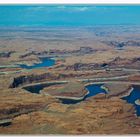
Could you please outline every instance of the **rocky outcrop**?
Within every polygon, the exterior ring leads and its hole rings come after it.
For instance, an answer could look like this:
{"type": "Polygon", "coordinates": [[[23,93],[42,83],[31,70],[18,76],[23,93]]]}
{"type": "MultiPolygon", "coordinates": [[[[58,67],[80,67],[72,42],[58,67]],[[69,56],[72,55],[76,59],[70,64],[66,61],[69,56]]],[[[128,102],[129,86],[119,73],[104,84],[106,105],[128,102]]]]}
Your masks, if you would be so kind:
{"type": "Polygon", "coordinates": [[[49,79],[54,80],[56,79],[56,76],[52,74],[48,73],[43,73],[45,74],[37,75],[33,75],[35,74],[30,75],[26,75],[28,76],[24,75],[17,77],[13,78],[9,87],[12,88],[14,88],[24,84],[32,83],[35,82],[39,82],[46,79],[49,80],[49,79]]]}
{"type": "Polygon", "coordinates": [[[113,61],[108,62],[108,66],[111,67],[116,66],[120,66],[127,65],[132,63],[132,60],[130,60],[126,58],[117,57],[112,60],[113,61]]]}
{"type": "Polygon", "coordinates": [[[32,51],[31,52],[27,52],[24,54],[19,56],[19,58],[24,58],[32,55],[36,55],[36,52],[32,51]]]}
{"type": "Polygon", "coordinates": [[[140,57],[136,57],[138,58],[133,58],[132,63],[134,63],[138,61],[140,61],[140,57]]]}
{"type": "Polygon", "coordinates": [[[140,132],[140,125],[139,118],[137,118],[134,114],[134,109],[131,104],[127,104],[120,99],[95,99],[93,96],[85,101],[78,104],[72,105],[65,105],[58,103],[52,103],[48,105],[45,109],[39,111],[35,111],[27,114],[23,114],[14,118],[13,117],[12,125],[9,127],[5,127],[3,130],[3,127],[0,127],[0,133],[7,134],[7,133],[12,134],[58,134],[56,135],[65,134],[73,135],[96,134],[120,134],[139,134],[140,132]],[[112,124],[113,121],[113,126],[112,124]]]}
{"type": "Polygon", "coordinates": [[[72,70],[76,71],[85,70],[92,70],[96,69],[109,68],[107,67],[111,68],[116,67],[121,67],[125,66],[126,67],[130,65],[135,63],[140,62],[140,58],[138,57],[139,58],[134,58],[130,60],[130,59],[118,57],[114,58],[113,60],[106,62],[98,64],[100,63],[76,63],[72,65],[66,66],[66,70],[72,70]]]}
{"type": "Polygon", "coordinates": [[[107,45],[116,47],[117,48],[123,48],[125,46],[138,46],[139,47],[140,46],[140,42],[135,41],[131,40],[129,41],[124,42],[114,41],[103,41],[103,43],[107,44],[107,45]]]}
{"type": "Polygon", "coordinates": [[[3,119],[5,120],[0,120],[0,127],[3,126],[1,127],[6,127],[12,124],[12,119],[3,119]]]}
{"type": "Polygon", "coordinates": [[[29,56],[32,55],[42,56],[46,56],[49,55],[47,56],[56,55],[65,55],[74,54],[81,55],[86,54],[90,54],[96,51],[97,50],[95,50],[90,47],[80,47],[80,49],[76,50],[71,50],[73,51],[67,50],[63,50],[51,49],[48,51],[37,52],[35,51],[29,51],[24,54],[20,56],[20,58],[24,58],[29,56]]]}
{"type": "Polygon", "coordinates": [[[14,88],[18,87],[22,85],[31,83],[40,82],[52,80],[61,80],[59,79],[64,80],[66,78],[79,77],[88,76],[92,74],[90,73],[54,73],[56,74],[50,73],[42,73],[44,74],[40,74],[36,75],[38,74],[27,75],[23,75],[16,77],[12,78],[10,84],[9,83],[9,88],[14,88]]]}
{"type": "Polygon", "coordinates": [[[15,53],[15,51],[11,51],[7,52],[0,52],[0,58],[6,57],[4,58],[6,58],[10,57],[12,53],[15,53]]]}
{"type": "Polygon", "coordinates": [[[109,89],[108,92],[108,94],[106,94],[106,98],[113,98],[114,97],[121,98],[128,95],[131,91],[132,90],[132,86],[128,84],[118,84],[120,83],[117,84],[113,83],[115,84],[111,83],[106,83],[104,86],[109,89]]]}
{"type": "Polygon", "coordinates": [[[65,99],[81,100],[82,99],[87,95],[88,91],[84,86],[85,85],[78,82],[76,82],[72,81],[74,82],[69,82],[64,84],[51,86],[47,87],[42,90],[41,89],[41,93],[42,93],[56,97],[56,98],[65,99]]]}
{"type": "Polygon", "coordinates": [[[10,88],[9,90],[1,92],[1,100],[3,100],[4,102],[1,101],[0,106],[0,121],[6,119],[11,119],[16,116],[23,114],[24,114],[35,111],[42,109],[46,107],[51,103],[55,102],[59,102],[60,101],[50,96],[44,96],[42,95],[34,96],[34,94],[30,94],[26,93],[23,91],[19,91],[16,89],[15,88],[13,92],[10,88]]]}
{"type": "Polygon", "coordinates": [[[66,70],[72,70],[76,71],[85,70],[91,70],[99,68],[100,68],[102,67],[98,64],[92,63],[85,64],[87,63],[76,63],[73,65],[66,66],[66,70]]]}

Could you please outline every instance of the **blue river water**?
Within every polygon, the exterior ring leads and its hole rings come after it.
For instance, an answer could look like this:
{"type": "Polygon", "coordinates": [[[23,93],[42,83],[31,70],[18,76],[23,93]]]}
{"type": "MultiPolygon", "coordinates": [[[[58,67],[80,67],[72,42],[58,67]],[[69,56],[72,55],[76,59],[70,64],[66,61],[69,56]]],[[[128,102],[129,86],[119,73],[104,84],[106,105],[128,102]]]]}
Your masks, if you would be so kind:
{"type": "Polygon", "coordinates": [[[35,85],[24,87],[22,88],[32,93],[39,94],[40,94],[40,90],[41,90],[46,87],[51,86],[48,84],[37,84],[39,85],[35,85]]]}
{"type": "Polygon", "coordinates": [[[64,99],[59,99],[61,100],[63,104],[73,104],[83,101],[88,98],[92,96],[94,96],[100,93],[107,94],[107,92],[103,89],[100,87],[104,84],[93,84],[86,86],[86,88],[88,91],[89,92],[83,99],[79,100],[64,99]]]}
{"type": "MultiPolygon", "coordinates": [[[[94,96],[100,93],[108,94],[107,93],[103,88],[102,90],[101,86],[104,84],[94,84],[86,86],[87,90],[88,88],[89,94],[86,95],[84,99],[76,101],[74,100],[61,99],[62,103],[67,104],[73,104],[83,101],[88,98],[92,96],[94,96]]],[[[140,116],[140,105],[136,105],[135,102],[137,99],[140,99],[140,86],[138,85],[132,85],[133,89],[133,91],[129,94],[131,95],[122,98],[122,99],[127,101],[129,103],[133,104],[135,108],[137,116],[140,116]]]]}
{"type": "Polygon", "coordinates": [[[49,67],[55,65],[55,60],[47,57],[45,58],[40,58],[41,62],[42,63],[38,63],[31,66],[23,65],[25,64],[20,65],[21,68],[28,69],[35,69],[43,67],[49,67]]]}
{"type": "Polygon", "coordinates": [[[138,85],[132,85],[133,89],[133,90],[130,94],[130,95],[122,98],[122,99],[127,101],[129,103],[133,104],[135,107],[137,116],[140,116],[140,105],[136,105],[135,102],[137,99],[140,99],[140,86],[138,85]]]}
{"type": "Polygon", "coordinates": [[[32,93],[36,94],[40,94],[40,91],[46,87],[47,87],[54,85],[58,84],[57,85],[59,84],[64,84],[62,83],[45,83],[41,84],[33,85],[24,87],[22,88],[32,93]]]}
{"type": "MultiPolygon", "coordinates": [[[[82,99],[80,100],[64,99],[60,99],[63,104],[75,104],[80,102],[86,100],[86,99],[96,95],[100,93],[107,94],[107,93],[108,92],[100,87],[104,84],[90,84],[92,85],[87,85],[86,88],[87,89],[89,93],[82,99]]],[[[127,101],[129,103],[133,104],[135,108],[137,116],[140,116],[140,105],[136,105],[135,102],[138,99],[140,99],[140,86],[138,85],[132,85],[133,89],[133,91],[129,94],[131,95],[122,98],[122,99],[127,101]]],[[[44,84],[46,83],[42,84],[36,85],[25,87],[24,88],[24,89],[32,93],[39,94],[42,89],[49,86],[53,85],[55,84],[44,84]]]]}
{"type": "MultiPolygon", "coordinates": [[[[104,84],[94,84],[90,85],[86,86],[86,87],[89,92],[83,99],[79,100],[65,99],[59,99],[63,102],[61,103],[68,104],[73,104],[83,101],[87,98],[92,97],[90,96],[95,96],[97,94],[102,93],[106,94],[107,92],[103,89],[100,87],[104,84]]],[[[22,88],[32,93],[39,94],[40,94],[40,90],[41,90],[46,87],[53,85],[56,85],[54,84],[49,84],[43,83],[45,84],[41,84],[29,86],[22,88]]],[[[59,84],[61,84],[60,82],[59,84]]]]}

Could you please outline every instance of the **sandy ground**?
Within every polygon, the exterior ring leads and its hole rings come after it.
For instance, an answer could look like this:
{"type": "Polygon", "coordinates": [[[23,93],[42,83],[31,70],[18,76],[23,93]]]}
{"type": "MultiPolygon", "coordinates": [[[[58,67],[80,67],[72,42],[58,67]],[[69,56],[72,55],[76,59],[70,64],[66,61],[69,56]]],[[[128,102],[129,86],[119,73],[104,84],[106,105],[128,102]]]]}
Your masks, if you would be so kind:
{"type": "MultiPolygon", "coordinates": [[[[0,56],[0,66],[11,65],[18,63],[32,64],[40,61],[37,54],[26,55],[31,52],[38,52],[51,51],[56,53],[57,59],[57,63],[54,67],[31,70],[25,70],[13,68],[0,68],[0,72],[8,72],[6,73],[1,73],[0,78],[0,134],[66,134],[78,135],[87,134],[119,134],[123,135],[130,134],[140,134],[140,118],[136,116],[135,108],[119,98],[128,94],[128,90],[132,82],[136,82],[140,83],[140,73],[137,71],[108,71],[104,68],[96,69],[80,69],[76,70],[70,69],[66,69],[68,65],[73,65],[76,63],[82,63],[84,64],[95,63],[99,64],[104,63],[108,63],[116,58],[122,58],[114,65],[117,69],[120,63],[125,68],[126,64],[133,68],[133,64],[129,62],[136,58],[138,60],[135,64],[139,70],[139,56],[140,52],[139,45],[139,34],[140,32],[138,27],[127,27],[127,33],[126,31],[126,27],[118,27],[102,28],[96,27],[80,28],[73,29],[55,29],[57,28],[46,30],[45,28],[39,29],[41,32],[36,31],[32,33],[27,29],[23,28],[23,31],[8,31],[7,29],[1,32],[0,41],[0,53],[3,54],[3,53],[13,51],[9,57],[0,56]],[[64,80],[68,80],[72,82],[77,81],[80,79],[112,77],[121,75],[128,75],[129,77],[123,80],[131,82],[125,85],[117,84],[106,84],[110,91],[109,97],[102,94],[97,95],[77,104],[69,105],[62,104],[59,100],[52,96],[47,96],[44,94],[36,95],[38,94],[32,94],[20,87],[23,85],[33,84],[37,82],[64,80]],[[112,42],[116,41],[117,43],[128,42],[131,44],[124,46],[121,50],[117,48],[119,46],[107,45],[108,41],[112,42]],[[20,83],[16,88],[9,88],[15,78],[21,79],[16,81],[20,83]],[[93,50],[90,54],[90,52],[86,53],[86,49],[81,53],[79,53],[81,47],[89,48],[93,50]],[[4,127],[6,120],[10,118],[10,124],[4,127]],[[45,73],[46,79],[40,77],[45,73]],[[61,51],[61,57],[58,53],[58,50],[61,51]],[[76,54],[72,52],[76,50],[76,54]],[[65,54],[67,51],[69,55],[65,54]],[[22,58],[23,54],[26,56],[22,58]],[[16,71],[12,73],[9,71],[16,71]],[[130,45],[134,43],[134,46],[130,45]]],[[[58,91],[70,91],[72,95],[71,86],[59,89],[58,91]]],[[[74,89],[74,94],[82,91],[83,86],[79,86],[74,89]]],[[[51,88],[51,92],[54,92],[53,94],[57,94],[57,88],[53,91],[51,88]]]]}

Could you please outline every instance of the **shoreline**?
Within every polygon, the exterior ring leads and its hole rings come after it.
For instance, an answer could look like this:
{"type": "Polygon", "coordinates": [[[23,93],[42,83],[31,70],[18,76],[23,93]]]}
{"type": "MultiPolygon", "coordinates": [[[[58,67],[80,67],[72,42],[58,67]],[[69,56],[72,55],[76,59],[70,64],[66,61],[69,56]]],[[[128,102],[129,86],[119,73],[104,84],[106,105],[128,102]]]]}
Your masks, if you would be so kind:
{"type": "MultiPolygon", "coordinates": [[[[89,93],[88,89],[86,88],[87,84],[85,87],[85,88],[87,91],[85,95],[81,97],[75,97],[61,96],[54,96],[50,94],[48,94],[42,93],[49,96],[50,95],[57,98],[61,99],[72,100],[78,101],[79,99],[79,101],[84,99],[89,93]]],[[[101,88],[107,92],[108,92],[108,89],[106,87],[102,87],[101,85],[100,89],[101,88]]],[[[89,85],[90,85],[90,84],[89,83],[89,85]]]]}
{"type": "Polygon", "coordinates": [[[87,90],[86,94],[84,96],[80,97],[75,97],[61,96],[55,96],[54,94],[54,96],[50,94],[45,93],[41,93],[47,95],[48,96],[52,96],[59,99],[73,100],[78,101],[79,99],[79,101],[84,99],[89,93],[89,90],[88,92],[87,88],[84,89],[87,90]]]}
{"type": "MultiPolygon", "coordinates": [[[[54,97],[62,99],[78,100],[81,100],[85,98],[85,95],[86,97],[89,93],[89,92],[86,87],[86,86],[94,84],[98,84],[109,83],[111,82],[109,81],[105,82],[96,82],[88,83],[84,85],[87,91],[87,92],[84,96],[80,97],[75,97],[61,96],[54,96],[54,97]]],[[[50,82],[44,82],[35,84],[31,84],[27,86],[23,86],[20,88],[23,88],[33,86],[44,84],[61,84],[65,83],[63,84],[70,82],[68,81],[52,81],[50,82]]],[[[128,88],[128,93],[124,96],[123,97],[129,96],[132,91],[133,91],[133,87],[131,87],[130,91],[128,88]]],[[[110,90],[106,87],[102,85],[100,88],[102,88],[104,90],[108,93],[109,91],[110,90]]],[[[54,95],[43,93],[42,94],[53,96],[54,95]]]]}

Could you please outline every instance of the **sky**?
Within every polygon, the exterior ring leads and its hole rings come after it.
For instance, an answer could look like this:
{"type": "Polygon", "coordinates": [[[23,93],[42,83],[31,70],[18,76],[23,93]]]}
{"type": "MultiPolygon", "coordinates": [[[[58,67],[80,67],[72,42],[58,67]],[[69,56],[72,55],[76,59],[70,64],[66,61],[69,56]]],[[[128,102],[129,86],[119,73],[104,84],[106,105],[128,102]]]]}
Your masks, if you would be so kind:
{"type": "Polygon", "coordinates": [[[0,8],[0,26],[83,26],[104,25],[108,25],[133,24],[140,24],[140,5],[134,6],[136,5],[1,5],[0,8]]]}

